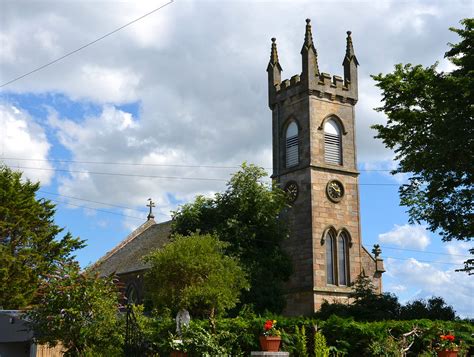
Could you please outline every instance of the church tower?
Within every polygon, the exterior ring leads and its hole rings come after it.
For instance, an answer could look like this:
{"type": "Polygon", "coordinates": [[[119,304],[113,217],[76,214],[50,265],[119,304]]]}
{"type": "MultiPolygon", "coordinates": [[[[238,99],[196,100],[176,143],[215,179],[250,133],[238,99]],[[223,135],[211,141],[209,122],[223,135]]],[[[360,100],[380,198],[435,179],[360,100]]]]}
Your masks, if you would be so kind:
{"type": "Polygon", "coordinates": [[[301,50],[302,62],[302,73],[281,81],[282,68],[279,62],[276,40],[272,37],[271,54],[268,66],[269,106],[272,111],[273,165],[273,177],[288,193],[291,207],[288,212],[290,235],[285,247],[293,260],[294,272],[287,286],[287,315],[310,314],[317,310],[323,301],[347,301],[351,283],[362,273],[372,278],[377,290],[381,293],[381,275],[384,271],[379,249],[374,249],[374,257],[361,245],[358,177],[355,136],[355,108],[358,98],[358,87],[357,68],[359,64],[355,54],[350,31],[347,32],[346,51],[343,62],[344,78],[319,71],[317,53],[313,40],[310,20],[307,18],[304,42],[301,50]]]}

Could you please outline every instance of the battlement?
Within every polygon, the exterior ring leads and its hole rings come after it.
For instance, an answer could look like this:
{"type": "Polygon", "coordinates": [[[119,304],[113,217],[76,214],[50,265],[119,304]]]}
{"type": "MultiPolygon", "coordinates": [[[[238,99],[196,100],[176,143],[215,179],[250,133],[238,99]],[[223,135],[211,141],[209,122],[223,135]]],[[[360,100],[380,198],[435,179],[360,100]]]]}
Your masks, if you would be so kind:
{"type": "Polygon", "coordinates": [[[292,76],[291,79],[281,80],[281,75],[282,69],[279,62],[276,44],[276,39],[272,37],[272,45],[270,59],[267,69],[269,84],[269,104],[271,108],[277,103],[302,94],[307,95],[311,95],[328,100],[355,105],[358,99],[357,66],[359,64],[355,55],[350,31],[347,31],[346,46],[346,51],[342,65],[344,69],[344,77],[333,75],[319,71],[317,56],[317,52],[313,42],[310,20],[307,18],[304,43],[301,51],[303,68],[301,74],[292,76]]]}
{"type": "Polygon", "coordinates": [[[274,103],[286,100],[299,94],[308,94],[317,96],[319,98],[324,98],[333,101],[337,101],[343,103],[348,103],[355,105],[357,101],[357,96],[351,90],[351,84],[349,81],[345,82],[342,76],[332,75],[322,72],[317,78],[316,85],[309,87],[302,85],[301,76],[297,75],[292,76],[290,80],[286,79],[280,83],[275,85],[275,95],[273,103],[274,103]]]}

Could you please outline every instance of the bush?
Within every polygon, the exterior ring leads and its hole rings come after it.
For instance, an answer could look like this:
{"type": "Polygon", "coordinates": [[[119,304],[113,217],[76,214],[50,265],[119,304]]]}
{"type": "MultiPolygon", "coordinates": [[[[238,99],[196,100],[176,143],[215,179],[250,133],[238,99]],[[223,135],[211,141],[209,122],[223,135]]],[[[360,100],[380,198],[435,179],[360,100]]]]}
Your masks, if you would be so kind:
{"type": "MultiPolygon", "coordinates": [[[[433,351],[432,341],[438,338],[440,333],[451,332],[463,341],[465,346],[474,345],[474,325],[468,321],[436,321],[428,320],[357,322],[352,319],[333,316],[324,321],[308,317],[294,317],[290,318],[273,315],[261,317],[247,311],[236,318],[217,318],[216,323],[216,329],[213,333],[208,320],[193,319],[188,333],[190,337],[186,345],[192,356],[199,355],[213,354],[225,347],[225,354],[235,356],[248,356],[250,352],[259,350],[258,336],[266,319],[277,320],[279,328],[282,332],[282,341],[281,350],[290,352],[293,356],[314,356],[314,352],[318,350],[322,357],[326,355],[333,356],[395,356],[398,350],[402,334],[411,331],[416,325],[422,332],[413,338],[413,344],[406,356],[414,356],[425,355],[433,351]],[[318,334],[312,334],[317,325],[318,334]]],[[[156,332],[152,334],[159,353],[165,355],[169,353],[170,334],[175,333],[175,326],[170,318],[153,317],[152,325],[156,332]]]]}

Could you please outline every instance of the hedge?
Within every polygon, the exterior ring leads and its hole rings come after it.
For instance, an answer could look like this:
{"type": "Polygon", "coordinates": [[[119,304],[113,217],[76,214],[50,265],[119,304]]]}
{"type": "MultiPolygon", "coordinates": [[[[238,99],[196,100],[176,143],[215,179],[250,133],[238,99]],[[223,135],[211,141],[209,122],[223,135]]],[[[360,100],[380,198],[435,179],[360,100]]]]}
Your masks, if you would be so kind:
{"type": "MultiPolygon", "coordinates": [[[[472,322],[467,320],[451,321],[435,321],[424,319],[420,320],[398,321],[358,322],[352,319],[333,316],[326,320],[304,317],[296,317],[292,318],[270,315],[262,317],[249,314],[245,316],[217,319],[215,331],[212,331],[207,320],[192,320],[191,324],[183,338],[187,343],[188,356],[210,356],[223,354],[234,356],[249,356],[250,352],[259,350],[258,337],[266,319],[277,320],[277,324],[282,333],[282,343],[281,350],[290,352],[291,356],[299,357],[314,356],[314,334],[316,330],[323,334],[331,351],[331,356],[398,356],[399,345],[398,341],[403,334],[412,330],[415,326],[420,329],[421,333],[413,338],[413,344],[406,356],[432,356],[434,351],[433,344],[440,334],[449,332],[455,335],[457,340],[461,340],[464,347],[459,356],[465,355],[469,346],[474,346],[474,326],[472,322]],[[303,326],[306,333],[303,338],[300,331],[303,326]]],[[[170,341],[177,338],[174,335],[176,326],[174,320],[170,317],[161,317],[156,317],[141,318],[141,325],[145,337],[159,355],[168,356],[171,350],[170,341]]]]}

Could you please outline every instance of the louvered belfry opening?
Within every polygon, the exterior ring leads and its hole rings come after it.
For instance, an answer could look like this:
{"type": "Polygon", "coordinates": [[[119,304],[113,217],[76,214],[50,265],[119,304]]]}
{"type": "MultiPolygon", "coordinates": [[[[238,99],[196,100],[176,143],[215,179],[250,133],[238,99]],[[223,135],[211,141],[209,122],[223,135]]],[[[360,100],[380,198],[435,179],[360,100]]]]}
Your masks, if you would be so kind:
{"type": "Polygon", "coordinates": [[[325,162],[331,164],[342,165],[342,153],[341,132],[339,126],[334,119],[329,119],[324,125],[324,132],[325,154],[325,162]]]}
{"type": "Polygon", "coordinates": [[[297,165],[299,162],[299,156],[298,133],[298,129],[297,125],[294,121],[289,124],[286,133],[286,167],[291,167],[297,165]]]}

